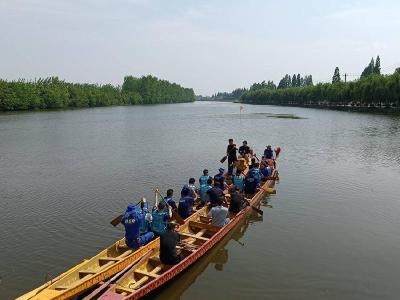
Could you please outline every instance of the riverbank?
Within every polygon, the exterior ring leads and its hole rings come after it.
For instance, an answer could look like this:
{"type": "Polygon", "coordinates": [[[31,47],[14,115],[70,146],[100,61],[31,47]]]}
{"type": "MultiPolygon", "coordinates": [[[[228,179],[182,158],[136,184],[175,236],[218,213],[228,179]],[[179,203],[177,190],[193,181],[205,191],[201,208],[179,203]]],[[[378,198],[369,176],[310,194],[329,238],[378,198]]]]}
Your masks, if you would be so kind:
{"type": "Polygon", "coordinates": [[[103,85],[82,83],[72,83],[61,80],[57,77],[52,77],[30,81],[23,80],[13,81],[0,80],[0,111],[38,110],[98,107],[120,105],[155,104],[193,102],[195,98],[193,89],[181,87],[180,85],[148,75],[138,78],[131,76],[125,76],[122,86],[114,86],[110,84],[103,85]]]}

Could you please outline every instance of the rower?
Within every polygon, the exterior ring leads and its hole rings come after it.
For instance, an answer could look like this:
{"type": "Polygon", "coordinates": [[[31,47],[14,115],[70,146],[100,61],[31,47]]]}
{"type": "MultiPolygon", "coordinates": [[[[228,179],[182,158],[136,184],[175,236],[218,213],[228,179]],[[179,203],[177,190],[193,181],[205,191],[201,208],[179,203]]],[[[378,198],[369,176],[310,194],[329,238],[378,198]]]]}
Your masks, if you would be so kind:
{"type": "Polygon", "coordinates": [[[232,183],[236,186],[239,187],[240,192],[243,192],[244,181],[244,177],[239,169],[237,169],[235,174],[232,179],[232,183]]]}
{"type": "Polygon", "coordinates": [[[254,178],[256,179],[258,185],[259,183],[260,185],[261,179],[261,174],[259,166],[259,163],[254,163],[254,164],[249,172],[250,173],[252,173],[254,178]]]}
{"type": "Polygon", "coordinates": [[[204,169],[203,171],[203,175],[199,178],[199,183],[200,187],[203,185],[207,185],[207,183],[208,179],[212,178],[208,173],[208,169],[204,169]]]}
{"type": "Polygon", "coordinates": [[[271,145],[268,145],[264,151],[264,157],[267,159],[272,159],[274,158],[273,151],[271,147],[271,145]]]}
{"type": "Polygon", "coordinates": [[[168,189],[167,192],[167,196],[162,199],[165,201],[170,207],[171,205],[172,210],[177,211],[177,206],[175,200],[173,198],[173,191],[174,193],[173,189],[168,189]]]}
{"type": "Polygon", "coordinates": [[[194,198],[191,195],[190,190],[191,192],[190,188],[184,187],[182,190],[181,194],[182,196],[180,200],[179,201],[178,212],[180,216],[184,219],[185,219],[191,215],[192,213],[192,207],[194,202],[194,198]]]}
{"type": "Polygon", "coordinates": [[[218,202],[219,199],[223,199],[224,198],[224,194],[222,189],[219,187],[219,183],[218,183],[214,181],[214,186],[206,192],[206,202],[210,204],[212,206],[216,206],[218,202]]]}
{"type": "Polygon", "coordinates": [[[232,138],[228,140],[228,144],[229,143],[227,147],[226,154],[228,157],[228,175],[232,175],[234,166],[237,160],[237,150],[236,146],[233,142],[233,140],[232,138]]]}
{"type": "Polygon", "coordinates": [[[214,186],[218,186],[221,190],[224,190],[226,187],[225,178],[224,174],[223,176],[225,170],[222,166],[220,169],[219,167],[219,173],[214,176],[214,186]]]}
{"type": "Polygon", "coordinates": [[[148,208],[148,203],[145,197],[142,197],[140,204],[140,212],[143,217],[142,219],[141,217],[141,222],[140,233],[141,235],[146,233],[150,231],[150,225],[152,221],[152,216],[148,208]]]}
{"type": "Polygon", "coordinates": [[[256,180],[254,177],[253,173],[249,172],[244,181],[244,191],[247,196],[250,197],[257,192],[258,185],[256,180]]]}
{"type": "Polygon", "coordinates": [[[265,177],[270,177],[272,174],[272,168],[269,166],[268,165],[265,161],[262,161],[260,165],[260,171],[262,176],[265,177]]]}
{"type": "Polygon", "coordinates": [[[168,210],[167,211],[165,210],[166,206],[167,205],[163,202],[158,202],[158,198],[156,198],[156,205],[153,209],[152,216],[151,230],[155,233],[154,234],[158,236],[166,231],[166,229],[167,221],[172,218],[172,210],[170,206],[168,206],[168,210]]]}
{"type": "Polygon", "coordinates": [[[197,187],[195,185],[195,180],[194,178],[190,178],[189,181],[189,183],[184,185],[181,192],[181,197],[183,197],[183,193],[182,193],[184,189],[188,188],[189,190],[190,196],[194,198],[192,199],[197,199],[197,195],[198,191],[197,187]]]}
{"type": "Polygon", "coordinates": [[[147,232],[140,235],[140,231],[143,220],[145,218],[139,209],[134,205],[128,205],[124,215],[121,221],[125,228],[125,242],[127,246],[133,249],[138,249],[139,247],[144,245],[151,241],[154,237],[153,232],[147,232]]]}
{"type": "Polygon", "coordinates": [[[229,212],[236,214],[244,207],[246,203],[243,195],[240,191],[240,188],[237,186],[233,185],[230,189],[230,195],[231,199],[229,205],[229,212]]]}
{"type": "Polygon", "coordinates": [[[174,265],[180,262],[181,258],[176,251],[176,247],[180,240],[180,236],[176,231],[177,225],[173,222],[168,223],[166,232],[160,235],[160,260],[162,264],[169,265],[174,265]]]}
{"type": "Polygon", "coordinates": [[[211,208],[207,216],[211,218],[211,225],[218,227],[222,227],[228,223],[229,223],[228,212],[228,208],[222,206],[223,202],[223,198],[219,198],[216,206],[211,208]]]}
{"type": "Polygon", "coordinates": [[[201,205],[204,205],[206,202],[206,195],[207,191],[211,189],[212,187],[212,183],[213,181],[211,177],[210,176],[205,185],[201,185],[200,188],[200,193],[201,205]]]}

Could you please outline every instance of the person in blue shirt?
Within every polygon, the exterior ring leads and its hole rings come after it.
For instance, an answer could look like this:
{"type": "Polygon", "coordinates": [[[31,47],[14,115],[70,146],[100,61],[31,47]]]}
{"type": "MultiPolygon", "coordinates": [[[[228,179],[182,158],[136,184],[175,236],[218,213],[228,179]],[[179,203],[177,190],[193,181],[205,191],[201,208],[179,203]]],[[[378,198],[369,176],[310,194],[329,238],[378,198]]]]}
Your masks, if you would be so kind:
{"type": "Polygon", "coordinates": [[[145,197],[142,197],[140,204],[140,212],[143,217],[141,221],[140,233],[141,235],[148,232],[150,229],[150,224],[152,219],[151,214],[148,208],[148,203],[145,197]]]}
{"type": "Polygon", "coordinates": [[[216,206],[219,200],[224,198],[224,194],[222,189],[220,189],[218,184],[215,182],[214,181],[214,186],[206,192],[206,202],[210,207],[216,206]]]}
{"type": "Polygon", "coordinates": [[[180,216],[184,219],[188,218],[192,213],[192,207],[194,202],[194,198],[190,195],[190,191],[188,188],[182,190],[182,197],[179,201],[178,212],[180,216]]]}
{"type": "Polygon", "coordinates": [[[170,206],[171,206],[172,210],[177,211],[177,206],[175,200],[173,198],[173,189],[168,189],[167,191],[167,195],[164,199],[165,202],[170,206]]]}
{"type": "Polygon", "coordinates": [[[127,246],[133,249],[138,249],[139,247],[144,245],[151,241],[154,237],[153,232],[147,232],[141,235],[140,234],[140,230],[142,222],[144,217],[139,209],[134,205],[128,205],[128,206],[121,221],[125,228],[125,241],[127,246]]]}
{"type": "Polygon", "coordinates": [[[232,183],[236,186],[238,187],[240,192],[243,192],[244,182],[244,178],[245,178],[242,174],[240,170],[238,169],[232,179],[232,183]]]}
{"type": "Polygon", "coordinates": [[[261,177],[262,177],[259,167],[259,163],[255,163],[252,167],[252,169],[248,172],[252,173],[254,178],[255,178],[258,185],[261,183],[261,177]]]}
{"type": "Polygon", "coordinates": [[[212,183],[213,181],[211,177],[209,177],[205,185],[201,185],[200,188],[200,195],[201,203],[203,206],[206,202],[206,195],[207,191],[211,189],[212,187],[212,183]]]}
{"type": "Polygon", "coordinates": [[[208,175],[208,170],[206,169],[203,170],[203,174],[199,179],[199,183],[200,187],[203,185],[207,185],[207,183],[208,179],[212,178],[212,177],[208,175]]]}
{"type": "Polygon", "coordinates": [[[156,206],[153,208],[152,217],[151,229],[154,233],[154,234],[158,236],[165,232],[168,220],[172,218],[172,211],[170,206],[168,206],[168,210],[167,211],[165,210],[166,204],[162,202],[157,203],[158,201],[158,197],[156,201],[156,206]]]}
{"type": "Polygon", "coordinates": [[[225,177],[223,174],[224,174],[225,169],[221,167],[220,169],[219,167],[219,173],[214,176],[214,186],[218,186],[220,189],[224,190],[226,188],[225,177]]]}
{"type": "Polygon", "coordinates": [[[271,147],[271,145],[268,145],[266,149],[264,151],[264,157],[267,159],[273,159],[273,151],[271,147]]]}
{"type": "Polygon", "coordinates": [[[258,186],[257,183],[256,179],[255,179],[253,174],[250,171],[247,177],[246,175],[246,177],[244,183],[244,190],[247,196],[252,197],[257,191],[258,186]]]}

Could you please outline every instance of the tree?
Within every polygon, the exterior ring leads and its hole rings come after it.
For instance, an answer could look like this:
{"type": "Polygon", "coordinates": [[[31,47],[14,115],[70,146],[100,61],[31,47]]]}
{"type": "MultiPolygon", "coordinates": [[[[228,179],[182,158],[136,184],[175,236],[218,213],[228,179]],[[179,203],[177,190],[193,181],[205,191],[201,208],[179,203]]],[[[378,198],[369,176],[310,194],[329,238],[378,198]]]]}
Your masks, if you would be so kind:
{"type": "Polygon", "coordinates": [[[291,83],[291,87],[296,87],[297,85],[297,79],[296,74],[293,74],[292,80],[291,83]]]}
{"type": "Polygon", "coordinates": [[[373,73],[376,74],[380,75],[381,73],[380,59],[379,54],[376,59],[374,68],[373,73]]]}
{"type": "Polygon", "coordinates": [[[340,72],[338,67],[336,67],[334,73],[333,77],[332,78],[332,83],[336,83],[341,81],[341,79],[340,72]]]}
{"type": "Polygon", "coordinates": [[[296,86],[299,87],[301,86],[301,78],[300,74],[297,74],[296,86]]]}
{"type": "Polygon", "coordinates": [[[372,57],[371,60],[369,64],[363,71],[361,75],[361,77],[365,77],[373,74],[374,72],[375,65],[374,60],[372,57]]]}

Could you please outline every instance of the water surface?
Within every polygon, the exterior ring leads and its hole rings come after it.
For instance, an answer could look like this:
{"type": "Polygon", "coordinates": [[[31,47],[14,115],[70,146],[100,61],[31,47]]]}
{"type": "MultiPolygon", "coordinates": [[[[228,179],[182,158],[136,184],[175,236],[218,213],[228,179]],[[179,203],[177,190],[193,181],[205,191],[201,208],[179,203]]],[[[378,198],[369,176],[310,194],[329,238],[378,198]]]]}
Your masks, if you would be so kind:
{"type": "Polygon", "coordinates": [[[240,104],[197,102],[187,104],[117,107],[75,110],[0,114],[0,299],[10,299],[35,287],[111,244],[123,234],[122,227],[115,228],[108,224],[130,202],[135,202],[143,195],[152,200],[154,187],[179,189],[192,176],[199,177],[204,167],[216,174],[228,140],[232,136],[237,142],[245,139],[260,153],[267,144],[282,146],[283,151],[279,163],[281,178],[277,194],[265,200],[273,207],[261,206],[265,213],[262,219],[252,216],[216,249],[172,283],[151,297],[159,299],[268,299],[398,299],[400,288],[397,281],[400,274],[400,206],[399,202],[400,164],[400,117],[287,107],[244,105],[244,111],[239,115],[240,104]]]}

